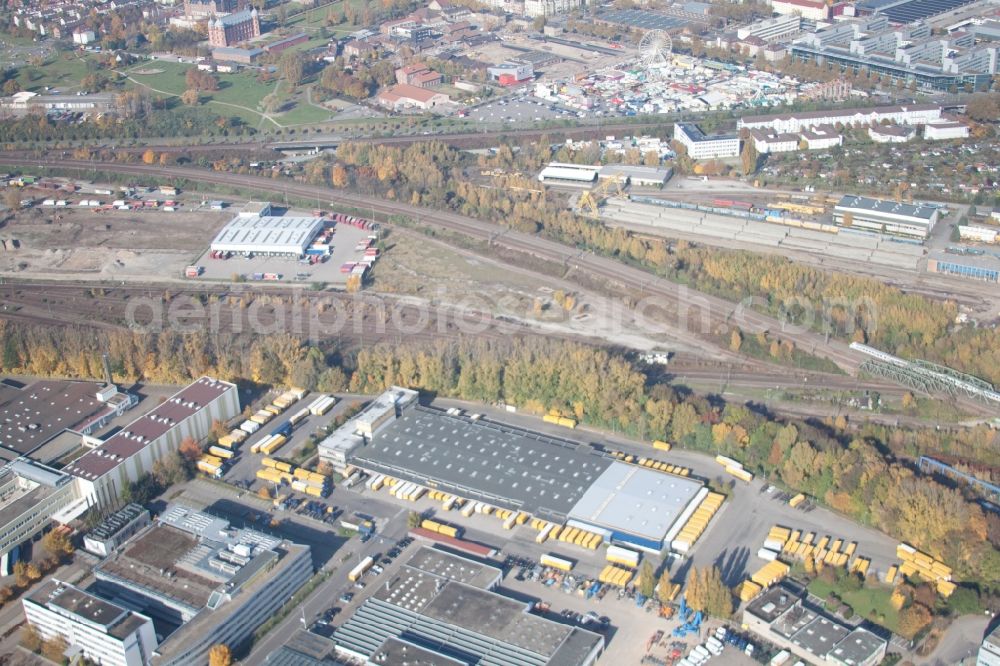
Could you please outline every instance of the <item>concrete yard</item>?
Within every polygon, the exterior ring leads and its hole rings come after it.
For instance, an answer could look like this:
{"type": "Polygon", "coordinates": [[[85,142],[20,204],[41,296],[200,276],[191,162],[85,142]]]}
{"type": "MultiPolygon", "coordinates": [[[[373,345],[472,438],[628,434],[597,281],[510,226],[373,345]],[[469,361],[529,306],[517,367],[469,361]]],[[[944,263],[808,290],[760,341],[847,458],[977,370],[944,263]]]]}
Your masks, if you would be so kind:
{"type": "Polygon", "coordinates": [[[28,276],[38,278],[160,279],[182,277],[185,266],[191,264],[212,236],[232,215],[226,212],[184,209],[172,212],[160,210],[125,211],[113,210],[95,212],[89,208],[67,207],[63,208],[37,207],[17,212],[0,233],[0,237],[19,242],[20,248],[0,253],[0,274],[28,276]]]}

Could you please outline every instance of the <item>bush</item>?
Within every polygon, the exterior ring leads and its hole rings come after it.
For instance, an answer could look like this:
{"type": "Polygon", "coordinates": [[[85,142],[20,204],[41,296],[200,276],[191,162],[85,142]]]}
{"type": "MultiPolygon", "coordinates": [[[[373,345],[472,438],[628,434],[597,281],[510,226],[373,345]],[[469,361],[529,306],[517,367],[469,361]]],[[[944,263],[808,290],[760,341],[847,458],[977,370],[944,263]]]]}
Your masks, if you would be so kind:
{"type": "Polygon", "coordinates": [[[959,586],[947,600],[947,606],[950,611],[956,615],[977,614],[982,611],[982,606],[979,591],[971,587],[959,586]]]}

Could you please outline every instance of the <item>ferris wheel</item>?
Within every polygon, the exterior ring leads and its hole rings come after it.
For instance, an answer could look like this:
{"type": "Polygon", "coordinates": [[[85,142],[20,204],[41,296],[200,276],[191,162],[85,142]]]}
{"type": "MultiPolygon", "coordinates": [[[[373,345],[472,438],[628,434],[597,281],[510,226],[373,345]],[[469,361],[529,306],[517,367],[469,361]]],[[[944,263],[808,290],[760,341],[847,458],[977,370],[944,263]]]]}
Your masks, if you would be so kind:
{"type": "Polygon", "coordinates": [[[649,71],[661,69],[669,65],[672,53],[672,39],[666,31],[657,29],[646,32],[641,39],[639,45],[639,52],[642,65],[649,71]]]}

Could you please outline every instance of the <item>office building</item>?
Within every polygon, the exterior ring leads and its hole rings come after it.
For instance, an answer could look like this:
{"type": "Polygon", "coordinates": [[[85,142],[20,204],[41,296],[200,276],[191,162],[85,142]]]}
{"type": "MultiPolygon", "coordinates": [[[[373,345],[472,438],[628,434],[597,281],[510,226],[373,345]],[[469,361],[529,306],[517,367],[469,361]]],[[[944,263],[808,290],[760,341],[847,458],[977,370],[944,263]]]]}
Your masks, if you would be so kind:
{"type": "Polygon", "coordinates": [[[924,138],[927,140],[952,140],[968,138],[970,133],[969,125],[957,122],[942,121],[925,125],[924,130],[924,138]]]}
{"type": "Polygon", "coordinates": [[[828,19],[830,14],[830,5],[822,0],[771,0],[770,4],[773,12],[779,15],[791,15],[814,21],[823,21],[828,19]]]}
{"type": "Polygon", "coordinates": [[[802,591],[786,583],[781,583],[767,590],[748,604],[743,612],[742,624],[749,630],[808,663],[827,663],[839,666],[877,666],[886,655],[887,641],[862,627],[851,628],[823,615],[820,611],[807,605],[802,596],[802,591]]]}
{"type": "Polygon", "coordinates": [[[22,457],[0,468],[0,554],[0,571],[5,575],[12,573],[14,564],[20,559],[22,546],[55,523],[67,523],[83,514],[88,507],[86,500],[82,498],[72,476],[22,457]]]}
{"type": "Polygon", "coordinates": [[[802,16],[795,14],[788,14],[758,21],[747,26],[739,28],[737,32],[738,39],[742,41],[751,37],[755,37],[765,42],[780,41],[796,35],[802,30],[802,16]]]}
{"type": "Polygon", "coordinates": [[[841,226],[873,231],[885,234],[923,240],[927,238],[938,220],[940,210],[935,206],[889,201],[860,196],[844,195],[834,208],[833,215],[834,223],[841,226]]]}
{"type": "Polygon", "coordinates": [[[892,25],[884,14],[865,18],[838,22],[812,33],[806,34],[791,43],[792,58],[823,64],[831,63],[854,72],[869,72],[895,82],[945,90],[969,87],[974,90],[987,90],[998,67],[998,49],[993,43],[978,43],[971,32],[958,32],[946,34],[933,34],[929,25],[920,22],[904,25],[892,25]]]}
{"type": "Polygon", "coordinates": [[[151,617],[166,637],[156,651],[156,662],[161,666],[183,666],[204,662],[212,645],[223,643],[235,650],[246,644],[258,627],[272,617],[314,573],[309,547],[251,530],[232,528],[226,520],[176,504],[168,507],[153,525],[136,535],[95,568],[96,590],[103,598],[110,599],[151,617]]]}
{"type": "Polygon", "coordinates": [[[45,641],[60,637],[69,645],[67,652],[79,654],[102,666],[147,666],[158,644],[152,621],[147,617],[55,579],[48,579],[22,600],[26,620],[45,641]]]}
{"type": "Polygon", "coordinates": [[[699,127],[690,123],[675,123],[674,128],[674,140],[685,147],[689,157],[695,160],[737,157],[740,153],[740,140],[738,134],[727,134],[705,135],[699,127]]]}
{"type": "Polygon", "coordinates": [[[940,120],[942,109],[940,105],[924,104],[846,109],[753,116],[744,116],[738,120],[738,129],[765,129],[777,132],[800,132],[804,130],[821,126],[869,126],[885,122],[900,125],[918,125],[932,123],[940,120]]]}
{"type": "Polygon", "coordinates": [[[904,143],[908,142],[916,137],[916,128],[911,126],[889,125],[874,125],[868,128],[869,137],[876,143],[904,143]]]}

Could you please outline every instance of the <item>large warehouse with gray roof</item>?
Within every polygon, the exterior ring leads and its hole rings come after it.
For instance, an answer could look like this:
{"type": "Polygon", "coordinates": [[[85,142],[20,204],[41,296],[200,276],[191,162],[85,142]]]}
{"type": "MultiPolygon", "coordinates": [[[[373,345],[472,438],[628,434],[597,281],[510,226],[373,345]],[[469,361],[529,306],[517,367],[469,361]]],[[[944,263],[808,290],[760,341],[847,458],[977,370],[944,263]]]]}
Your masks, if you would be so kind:
{"type": "Polygon", "coordinates": [[[392,656],[412,652],[422,657],[421,663],[442,664],[491,664],[497,666],[589,666],[595,663],[604,649],[604,639],[596,633],[552,621],[529,613],[527,604],[489,591],[501,574],[499,569],[430,548],[423,548],[334,632],[338,653],[370,663],[399,664],[392,656]]]}
{"type": "Polygon", "coordinates": [[[347,462],[368,472],[382,474],[501,508],[522,511],[548,521],[569,524],[604,536],[605,541],[627,544],[658,553],[676,534],[682,519],[704,495],[698,480],[623,463],[592,446],[484,419],[466,417],[419,405],[416,392],[393,388],[382,395],[364,411],[320,444],[320,457],[336,466],[347,462]]]}

